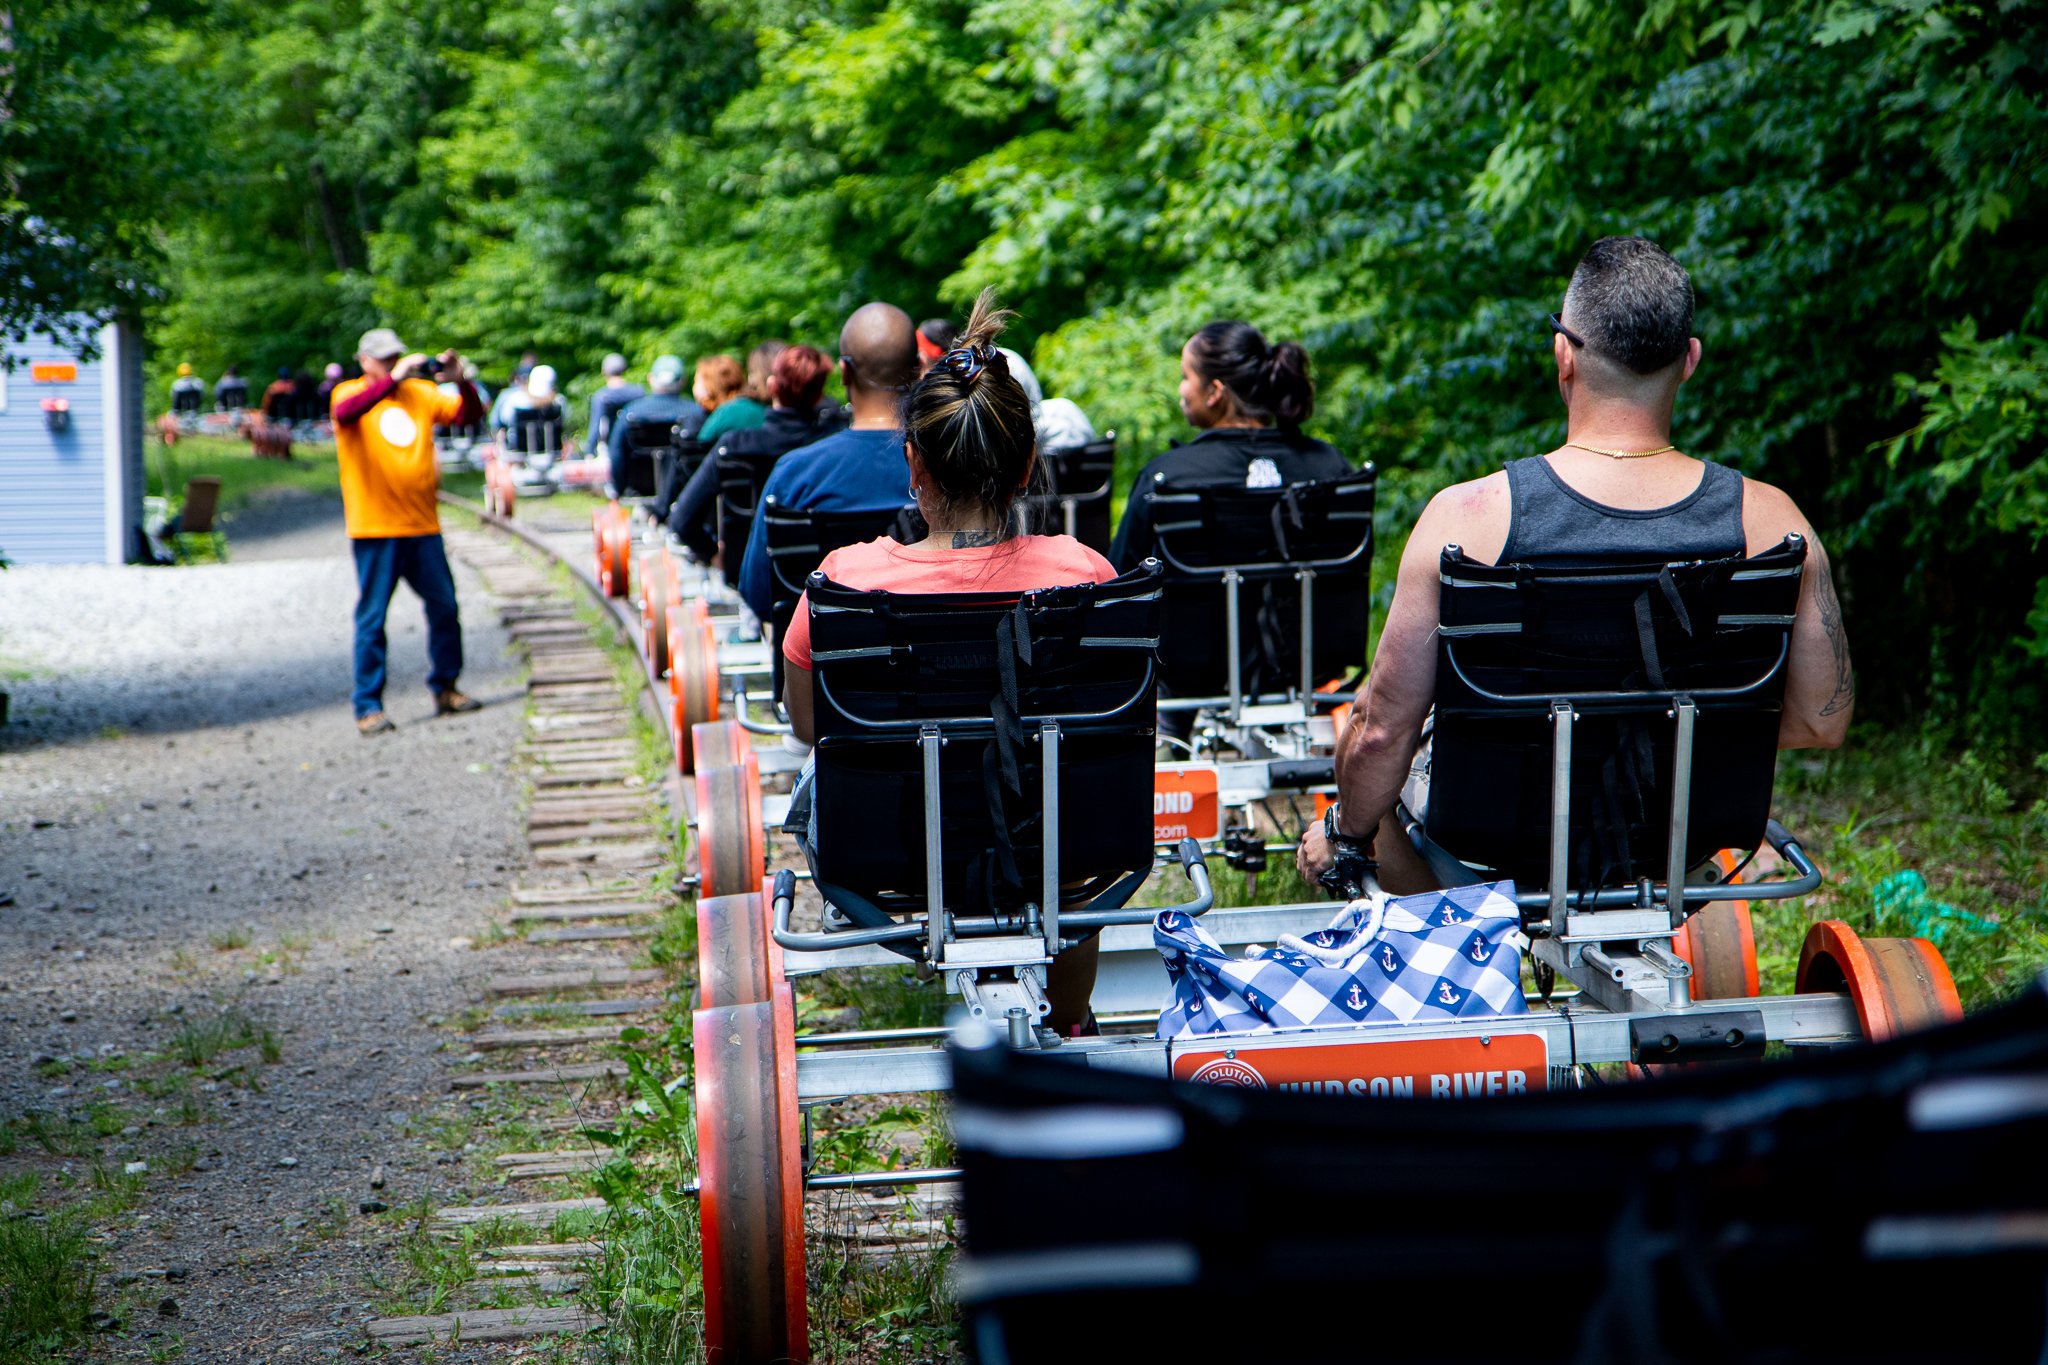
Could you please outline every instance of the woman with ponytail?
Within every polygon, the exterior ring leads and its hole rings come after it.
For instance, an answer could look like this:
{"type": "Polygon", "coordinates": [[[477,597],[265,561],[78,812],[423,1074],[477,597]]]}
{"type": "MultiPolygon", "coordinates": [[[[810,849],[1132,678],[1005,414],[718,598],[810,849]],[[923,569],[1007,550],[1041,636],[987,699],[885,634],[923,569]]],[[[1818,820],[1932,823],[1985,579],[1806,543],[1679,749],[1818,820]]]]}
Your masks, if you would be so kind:
{"type": "MultiPolygon", "coordinates": [[[[907,545],[885,538],[833,551],[820,565],[827,578],[846,587],[898,593],[1015,592],[1109,580],[1117,575],[1107,560],[1072,537],[1020,534],[1017,502],[1035,474],[1035,440],[1030,401],[996,342],[1011,314],[994,306],[992,289],[983,291],[965,328],[909,389],[903,401],[902,420],[909,489],[930,532],[921,540],[907,545]]],[[[1095,943],[1092,938],[1056,958],[1048,978],[1049,1025],[1065,1034],[1086,1022],[1095,972],[1095,943]]],[[[785,662],[784,700],[795,732],[807,744],[814,738],[812,657],[808,600],[800,601],[782,644],[785,662]]],[[[808,818],[808,772],[792,806],[792,822],[808,818]]]]}
{"type": "Polygon", "coordinates": [[[1306,350],[1293,342],[1270,343],[1256,328],[1240,320],[1207,323],[1182,348],[1179,399],[1184,418],[1201,432],[1192,442],[1177,445],[1145,466],[1135,483],[1110,558],[1127,570],[1156,553],[1151,518],[1151,492],[1164,482],[1176,485],[1228,484],[1261,488],[1338,477],[1350,471],[1352,465],[1332,446],[1301,434],[1301,426],[1313,412],[1314,392],[1306,350]]]}

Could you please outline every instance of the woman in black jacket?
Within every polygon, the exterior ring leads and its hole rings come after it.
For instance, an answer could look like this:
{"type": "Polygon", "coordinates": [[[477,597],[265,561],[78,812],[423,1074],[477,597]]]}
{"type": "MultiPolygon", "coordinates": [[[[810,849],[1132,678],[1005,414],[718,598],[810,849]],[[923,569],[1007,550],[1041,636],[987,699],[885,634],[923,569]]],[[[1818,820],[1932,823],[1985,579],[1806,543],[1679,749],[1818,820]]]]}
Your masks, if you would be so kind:
{"type": "Polygon", "coordinates": [[[1201,434],[1153,459],[1137,476],[1109,559],[1123,573],[1156,553],[1151,514],[1152,493],[1161,485],[1226,484],[1265,488],[1337,477],[1351,471],[1351,464],[1332,446],[1301,434],[1300,427],[1312,413],[1314,397],[1307,352],[1295,342],[1269,343],[1257,328],[1239,320],[1208,323],[1190,338],[1181,352],[1180,404],[1185,417],[1201,434]]]}

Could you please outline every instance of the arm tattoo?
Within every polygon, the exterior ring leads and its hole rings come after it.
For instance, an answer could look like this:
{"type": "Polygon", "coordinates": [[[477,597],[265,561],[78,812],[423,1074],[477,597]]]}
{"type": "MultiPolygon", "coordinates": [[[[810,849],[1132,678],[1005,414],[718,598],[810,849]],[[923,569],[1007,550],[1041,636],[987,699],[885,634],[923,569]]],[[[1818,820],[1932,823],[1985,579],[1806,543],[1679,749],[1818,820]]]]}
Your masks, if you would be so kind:
{"type": "Polygon", "coordinates": [[[978,530],[956,531],[952,533],[952,547],[958,549],[993,546],[1001,542],[999,533],[992,530],[978,530]]]}
{"type": "Polygon", "coordinates": [[[1820,711],[1821,716],[1831,716],[1846,710],[1854,701],[1855,685],[1847,640],[1840,605],[1833,588],[1829,563],[1824,555],[1817,558],[1816,602],[1822,625],[1832,650],[1836,679],[1833,695],[1820,711]]]}

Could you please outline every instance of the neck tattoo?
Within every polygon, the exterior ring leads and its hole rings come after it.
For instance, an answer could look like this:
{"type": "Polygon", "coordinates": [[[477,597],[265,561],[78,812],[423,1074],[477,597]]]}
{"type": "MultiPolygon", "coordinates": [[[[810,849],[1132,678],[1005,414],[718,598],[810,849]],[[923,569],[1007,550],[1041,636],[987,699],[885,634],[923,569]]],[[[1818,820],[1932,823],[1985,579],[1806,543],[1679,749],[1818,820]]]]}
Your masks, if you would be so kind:
{"type": "Polygon", "coordinates": [[[952,548],[959,549],[994,546],[1000,542],[1000,537],[997,531],[982,529],[951,531],[952,548]]]}

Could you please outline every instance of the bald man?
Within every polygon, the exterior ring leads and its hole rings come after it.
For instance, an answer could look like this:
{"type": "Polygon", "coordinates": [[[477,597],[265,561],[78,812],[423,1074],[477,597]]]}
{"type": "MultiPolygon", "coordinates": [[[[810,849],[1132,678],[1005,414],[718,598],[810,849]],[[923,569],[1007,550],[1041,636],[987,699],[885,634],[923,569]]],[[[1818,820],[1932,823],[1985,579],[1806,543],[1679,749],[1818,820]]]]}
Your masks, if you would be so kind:
{"type": "MultiPolygon", "coordinates": [[[[908,473],[899,421],[900,396],[919,374],[915,331],[910,315],[892,305],[876,302],[861,307],[848,318],[839,339],[839,371],[852,411],[849,428],[783,455],[776,463],[762,494],[784,507],[807,511],[882,511],[908,503],[908,473]]],[[[770,620],[773,584],[765,546],[766,521],[755,517],[740,574],[740,594],[760,620],[770,620]]]]}

